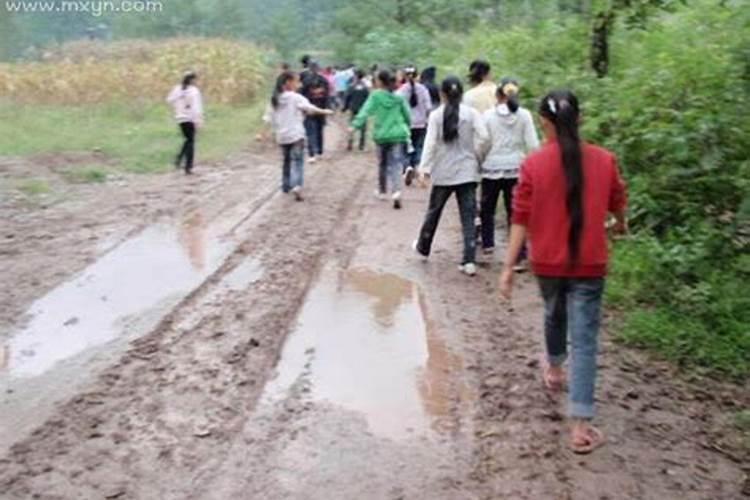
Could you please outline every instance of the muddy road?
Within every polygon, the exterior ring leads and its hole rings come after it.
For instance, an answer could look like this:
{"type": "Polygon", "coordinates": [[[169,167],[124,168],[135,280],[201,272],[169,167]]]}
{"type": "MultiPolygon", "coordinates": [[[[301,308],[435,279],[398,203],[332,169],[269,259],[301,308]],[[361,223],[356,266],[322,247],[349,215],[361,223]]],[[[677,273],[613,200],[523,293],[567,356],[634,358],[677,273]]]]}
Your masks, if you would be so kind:
{"type": "MultiPolygon", "coordinates": [[[[343,153],[340,127],[328,127],[336,150],[324,162],[306,166],[306,202],[277,193],[278,161],[276,149],[256,147],[199,170],[194,178],[171,175],[127,178],[100,186],[82,187],[42,206],[6,197],[3,201],[0,339],[0,497],[10,499],[126,498],[152,499],[738,499],[749,494],[747,456],[730,424],[732,412],[750,405],[750,397],[744,388],[697,379],[688,382],[669,366],[603,339],[597,417],[609,443],[589,457],[569,453],[562,414],[565,404],[542,391],[540,377],[540,306],[531,276],[522,276],[513,311],[499,301],[496,286],[500,255],[481,262],[479,275],[471,279],[458,272],[460,238],[456,206],[447,208],[429,263],[422,263],[410,249],[426,204],[427,190],[407,189],[401,212],[373,198],[376,174],[371,155],[343,153]]],[[[12,177],[26,159],[0,159],[0,176],[12,177]]]]}

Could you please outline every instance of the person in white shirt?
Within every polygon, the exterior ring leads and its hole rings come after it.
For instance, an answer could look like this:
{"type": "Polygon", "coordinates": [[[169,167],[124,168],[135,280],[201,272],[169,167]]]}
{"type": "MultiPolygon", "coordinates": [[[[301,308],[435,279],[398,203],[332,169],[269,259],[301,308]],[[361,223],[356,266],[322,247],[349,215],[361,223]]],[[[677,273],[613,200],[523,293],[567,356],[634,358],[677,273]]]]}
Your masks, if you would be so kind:
{"type": "Polygon", "coordinates": [[[531,113],[526,109],[520,106],[518,98],[519,87],[516,80],[504,77],[496,88],[497,103],[495,107],[484,112],[483,117],[491,138],[491,146],[481,168],[482,181],[481,188],[481,205],[480,210],[482,246],[485,254],[492,254],[495,246],[495,216],[500,193],[502,192],[509,229],[512,210],[513,191],[518,181],[520,165],[527,153],[539,146],[539,141],[531,113]]]}
{"type": "Polygon", "coordinates": [[[309,114],[328,115],[333,114],[333,110],[320,108],[314,105],[305,97],[296,91],[300,85],[299,77],[293,72],[285,71],[278,77],[269,108],[264,116],[264,121],[270,122],[274,130],[277,143],[281,146],[283,160],[282,167],[282,191],[286,193],[291,192],[297,201],[303,201],[302,191],[304,174],[305,141],[306,133],[304,123],[305,117],[309,114]]]}
{"type": "Polygon", "coordinates": [[[193,169],[196,131],[203,125],[203,107],[201,94],[196,84],[198,77],[195,72],[189,71],[183,77],[182,83],[172,89],[167,98],[167,103],[172,106],[175,118],[184,137],[184,142],[175,160],[175,167],[179,169],[184,158],[185,162],[184,166],[186,174],[191,174],[193,169]]]}
{"type": "Polygon", "coordinates": [[[428,207],[418,240],[414,242],[414,250],[425,259],[430,255],[433,240],[444,206],[452,194],[456,193],[463,233],[463,256],[459,270],[472,277],[476,272],[476,242],[474,221],[476,212],[476,189],[480,176],[480,165],[489,139],[485,124],[479,112],[461,102],[463,91],[461,83],[457,77],[451,76],[442,81],[441,93],[444,104],[429,115],[424,149],[418,171],[420,181],[424,184],[426,176],[430,177],[432,185],[428,207]]]}

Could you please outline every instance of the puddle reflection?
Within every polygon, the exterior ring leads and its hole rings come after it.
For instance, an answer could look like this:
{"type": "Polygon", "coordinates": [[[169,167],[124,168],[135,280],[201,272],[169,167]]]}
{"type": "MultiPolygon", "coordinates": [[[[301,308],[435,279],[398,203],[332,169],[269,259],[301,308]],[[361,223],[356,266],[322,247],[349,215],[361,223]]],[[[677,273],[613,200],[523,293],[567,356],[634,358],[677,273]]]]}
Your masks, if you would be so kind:
{"type": "Polygon", "coordinates": [[[266,388],[264,399],[272,401],[282,396],[302,374],[307,374],[310,382],[310,394],[314,399],[328,401],[364,415],[373,433],[392,438],[401,438],[432,429],[441,433],[450,429],[440,421],[449,415],[456,396],[455,372],[460,369],[461,361],[442,340],[429,316],[424,298],[416,284],[394,275],[377,273],[367,270],[344,270],[337,272],[326,268],[317,284],[311,291],[299,317],[298,326],[286,342],[278,367],[278,375],[266,388]]]}
{"type": "Polygon", "coordinates": [[[39,376],[59,362],[112,340],[125,332],[131,335],[137,330],[143,332],[154,326],[160,318],[160,313],[172,307],[217,269],[233,248],[233,244],[212,228],[207,227],[202,214],[197,212],[188,215],[177,227],[165,223],[151,226],[118,246],[71,280],[59,286],[32,304],[28,312],[32,317],[29,324],[9,339],[5,354],[0,357],[0,367],[6,365],[5,372],[13,377],[39,376]]]}

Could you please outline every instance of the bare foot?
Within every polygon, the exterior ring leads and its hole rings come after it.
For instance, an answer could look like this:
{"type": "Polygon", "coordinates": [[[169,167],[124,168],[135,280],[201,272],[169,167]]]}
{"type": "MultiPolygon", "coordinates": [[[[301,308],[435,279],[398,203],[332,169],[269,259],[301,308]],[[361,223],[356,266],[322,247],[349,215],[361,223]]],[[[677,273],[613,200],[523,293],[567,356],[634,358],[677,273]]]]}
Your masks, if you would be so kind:
{"type": "Polygon", "coordinates": [[[544,383],[546,388],[553,391],[558,391],[562,390],[565,376],[561,365],[552,365],[545,361],[544,363],[543,376],[544,383]]]}

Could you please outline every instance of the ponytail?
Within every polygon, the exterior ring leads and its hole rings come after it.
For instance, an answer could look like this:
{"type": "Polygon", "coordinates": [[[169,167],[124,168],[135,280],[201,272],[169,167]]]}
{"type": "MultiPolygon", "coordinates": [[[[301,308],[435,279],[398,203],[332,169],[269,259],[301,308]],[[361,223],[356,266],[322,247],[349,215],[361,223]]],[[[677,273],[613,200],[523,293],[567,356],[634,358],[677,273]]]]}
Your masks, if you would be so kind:
{"type": "Polygon", "coordinates": [[[472,85],[477,85],[483,82],[489,74],[491,69],[490,65],[487,61],[483,60],[474,60],[470,65],[468,78],[472,85]]]}
{"type": "Polygon", "coordinates": [[[411,108],[416,108],[419,102],[417,93],[415,80],[418,74],[417,68],[413,66],[407,66],[404,71],[407,77],[410,87],[410,92],[409,103],[411,108]]]}
{"type": "Polygon", "coordinates": [[[453,142],[458,138],[459,132],[459,120],[460,106],[463,94],[463,88],[459,79],[454,76],[449,76],[442,81],[441,90],[445,98],[444,114],[443,119],[443,139],[445,143],[449,143],[453,142]]]}
{"type": "Polygon", "coordinates": [[[500,84],[497,89],[497,93],[498,97],[506,98],[506,105],[511,113],[516,113],[520,106],[518,95],[519,87],[517,81],[511,78],[506,77],[502,79],[500,84]]]}
{"type": "Polygon", "coordinates": [[[280,74],[277,79],[272,95],[271,100],[271,104],[274,109],[278,108],[279,104],[279,99],[280,95],[284,92],[284,88],[285,84],[296,77],[295,73],[289,71],[285,71],[280,74]]]}
{"type": "Polygon", "coordinates": [[[583,203],[583,188],[584,180],[582,164],[582,154],[578,126],[579,112],[579,105],[576,97],[571,91],[553,91],[543,98],[540,107],[540,114],[554,124],[558,142],[561,152],[562,165],[566,181],[566,205],[568,212],[569,224],[568,243],[569,265],[573,266],[577,261],[580,251],[580,239],[584,222],[583,203]]]}

